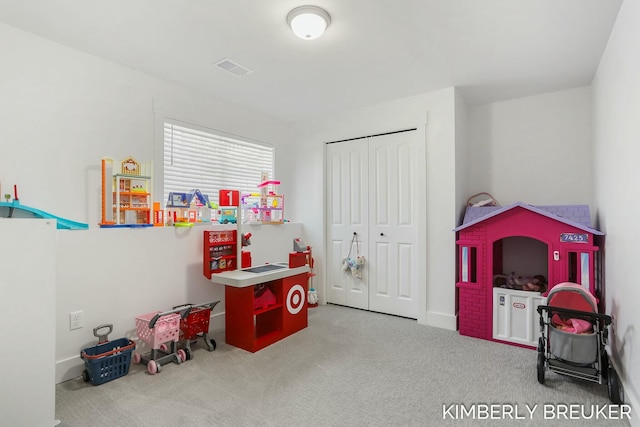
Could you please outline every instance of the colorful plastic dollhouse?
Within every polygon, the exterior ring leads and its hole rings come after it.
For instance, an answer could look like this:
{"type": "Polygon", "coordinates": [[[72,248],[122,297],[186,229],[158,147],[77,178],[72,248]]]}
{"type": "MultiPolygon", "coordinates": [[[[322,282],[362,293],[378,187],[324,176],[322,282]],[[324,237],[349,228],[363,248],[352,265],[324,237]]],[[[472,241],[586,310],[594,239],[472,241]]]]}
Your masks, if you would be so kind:
{"type": "Polygon", "coordinates": [[[284,196],[277,194],[278,188],[280,181],[272,180],[265,180],[258,186],[259,192],[255,193],[247,193],[242,195],[241,201],[244,223],[263,223],[280,224],[284,222],[284,196]]]}
{"type": "Polygon", "coordinates": [[[197,223],[211,223],[211,205],[208,196],[203,194],[198,189],[194,189],[187,193],[175,192],[169,193],[166,206],[167,210],[167,223],[170,225],[193,225],[197,223]]]}
{"type": "Polygon", "coordinates": [[[571,282],[580,284],[594,295],[600,296],[598,275],[602,272],[598,250],[603,233],[592,227],[588,205],[533,206],[519,202],[506,207],[492,206],[468,207],[462,225],[453,230],[457,233],[458,267],[456,287],[459,334],[468,336],[532,347],[536,345],[539,334],[537,306],[545,302],[544,293],[558,283],[571,282]]]}
{"type": "Polygon", "coordinates": [[[109,158],[102,158],[102,217],[99,226],[104,227],[136,227],[153,226],[152,203],[152,175],[153,167],[151,162],[142,164],[132,157],[128,157],[119,162],[109,158]]]}

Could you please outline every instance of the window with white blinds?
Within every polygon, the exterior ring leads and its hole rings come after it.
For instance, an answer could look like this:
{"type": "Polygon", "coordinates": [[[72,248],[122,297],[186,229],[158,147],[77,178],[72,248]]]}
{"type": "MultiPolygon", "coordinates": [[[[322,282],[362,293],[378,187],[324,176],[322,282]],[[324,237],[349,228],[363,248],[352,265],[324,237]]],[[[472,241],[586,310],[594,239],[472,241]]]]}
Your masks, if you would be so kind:
{"type": "Polygon", "coordinates": [[[168,192],[188,192],[193,189],[198,189],[203,194],[208,195],[211,202],[218,203],[218,194],[220,189],[238,190],[242,193],[257,192],[262,172],[269,172],[269,177],[273,177],[274,150],[272,145],[245,140],[215,131],[201,128],[189,127],[165,121],[164,126],[164,203],[168,200],[168,192]]]}

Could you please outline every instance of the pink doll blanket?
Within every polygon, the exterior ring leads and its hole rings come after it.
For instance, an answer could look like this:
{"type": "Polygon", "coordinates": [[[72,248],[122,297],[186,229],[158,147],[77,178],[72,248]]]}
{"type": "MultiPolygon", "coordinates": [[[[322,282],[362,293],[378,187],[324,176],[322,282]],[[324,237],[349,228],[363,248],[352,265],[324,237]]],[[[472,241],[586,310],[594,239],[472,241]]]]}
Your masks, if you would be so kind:
{"type": "Polygon", "coordinates": [[[565,332],[579,334],[590,333],[592,330],[592,326],[590,322],[585,320],[572,318],[563,319],[557,314],[552,315],[552,325],[558,329],[565,332]]]}

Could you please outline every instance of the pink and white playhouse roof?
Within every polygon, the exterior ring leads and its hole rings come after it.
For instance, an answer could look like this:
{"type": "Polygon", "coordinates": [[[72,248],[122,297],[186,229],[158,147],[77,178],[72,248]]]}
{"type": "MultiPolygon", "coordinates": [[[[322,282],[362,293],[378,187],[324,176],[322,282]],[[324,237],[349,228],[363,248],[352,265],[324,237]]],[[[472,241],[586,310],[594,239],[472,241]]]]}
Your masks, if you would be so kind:
{"type": "Polygon", "coordinates": [[[564,205],[534,206],[520,202],[504,207],[494,206],[481,206],[477,207],[471,206],[467,208],[462,225],[453,230],[457,232],[496,216],[516,208],[522,208],[530,211],[536,213],[596,235],[605,235],[591,226],[591,217],[588,205],[564,205]]]}

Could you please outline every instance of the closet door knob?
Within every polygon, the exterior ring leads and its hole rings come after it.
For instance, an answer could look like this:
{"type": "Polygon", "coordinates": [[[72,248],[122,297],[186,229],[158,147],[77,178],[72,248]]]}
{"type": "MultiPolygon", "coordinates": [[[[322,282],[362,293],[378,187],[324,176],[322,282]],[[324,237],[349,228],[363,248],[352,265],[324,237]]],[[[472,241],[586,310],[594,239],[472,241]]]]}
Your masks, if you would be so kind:
{"type": "Polygon", "coordinates": [[[384,236],[384,233],[380,233],[380,236],[384,236]]]}

